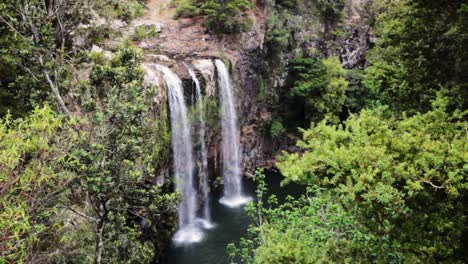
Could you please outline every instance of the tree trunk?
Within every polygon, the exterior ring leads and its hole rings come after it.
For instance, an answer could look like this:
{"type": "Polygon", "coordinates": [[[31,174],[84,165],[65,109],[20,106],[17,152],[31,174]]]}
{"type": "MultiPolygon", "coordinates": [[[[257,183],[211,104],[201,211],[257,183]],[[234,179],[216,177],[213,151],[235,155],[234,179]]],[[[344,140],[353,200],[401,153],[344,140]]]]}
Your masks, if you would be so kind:
{"type": "Polygon", "coordinates": [[[55,83],[52,80],[48,72],[45,67],[43,58],[41,54],[39,53],[38,52],[38,57],[40,64],[41,65],[43,69],[42,70],[45,77],[49,85],[59,104],[62,110],[67,116],[71,116],[71,115],[67,107],[66,106],[62,97],[60,94],[59,89],[55,83]]]}
{"type": "Polygon", "coordinates": [[[95,264],[101,264],[102,262],[102,254],[104,249],[103,240],[104,227],[106,219],[106,214],[104,211],[104,207],[101,203],[100,207],[100,211],[99,214],[100,214],[96,227],[95,248],[95,264]]]}

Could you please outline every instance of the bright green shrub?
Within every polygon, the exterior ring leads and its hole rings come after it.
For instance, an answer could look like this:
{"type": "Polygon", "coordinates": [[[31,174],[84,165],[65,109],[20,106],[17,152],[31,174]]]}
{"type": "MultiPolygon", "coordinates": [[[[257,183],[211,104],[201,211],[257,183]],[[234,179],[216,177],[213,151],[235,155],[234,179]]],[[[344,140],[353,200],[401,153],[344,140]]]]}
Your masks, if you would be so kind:
{"type": "Polygon", "coordinates": [[[293,80],[293,86],[289,92],[289,95],[299,98],[303,101],[305,108],[305,115],[308,120],[316,121],[321,120],[325,117],[328,117],[330,121],[336,121],[338,115],[341,111],[346,99],[346,91],[348,84],[345,78],[346,73],[337,57],[331,57],[327,59],[321,59],[320,55],[316,54],[310,57],[304,57],[300,53],[292,62],[291,77],[293,80]]]}
{"type": "Polygon", "coordinates": [[[251,2],[248,0],[224,0],[220,1],[214,0],[208,0],[203,3],[201,7],[205,16],[206,26],[211,30],[218,33],[238,33],[250,29],[252,25],[252,21],[245,12],[246,11],[251,8],[251,2]]]}
{"type": "Polygon", "coordinates": [[[193,0],[181,0],[176,2],[176,9],[175,18],[179,18],[194,17],[200,15],[201,11],[201,10],[198,3],[193,0]]]}
{"type": "Polygon", "coordinates": [[[48,262],[46,253],[52,252],[57,243],[63,239],[65,220],[63,216],[62,203],[66,201],[67,189],[74,176],[71,172],[64,169],[65,156],[70,147],[76,140],[76,134],[67,127],[70,123],[64,122],[62,118],[52,111],[48,106],[41,108],[36,108],[31,114],[23,119],[12,120],[10,115],[0,120],[0,243],[1,247],[0,262],[11,263],[28,263],[42,255],[44,262],[48,262]]]}
{"type": "Polygon", "coordinates": [[[366,71],[365,84],[378,95],[383,102],[400,111],[428,111],[431,107],[431,101],[435,98],[438,91],[445,90],[445,95],[451,98],[450,109],[464,109],[468,107],[468,75],[465,71],[468,67],[468,50],[466,46],[468,35],[468,4],[462,0],[448,1],[414,1],[399,0],[395,1],[376,1],[373,8],[379,10],[374,17],[376,21],[375,28],[377,39],[375,47],[369,51],[368,58],[371,65],[366,71]]]}
{"type": "Polygon", "coordinates": [[[336,191],[336,198],[347,208],[358,206],[356,214],[361,224],[365,225],[373,235],[385,236],[394,247],[398,247],[403,262],[414,263],[431,263],[436,258],[442,263],[458,263],[462,249],[462,239],[466,234],[464,228],[467,220],[468,190],[466,159],[468,151],[467,132],[468,125],[459,111],[454,115],[446,114],[447,99],[441,98],[433,103],[433,110],[425,114],[399,118],[391,114],[384,108],[362,111],[360,115],[353,115],[343,125],[331,126],[322,122],[304,131],[304,139],[297,144],[304,150],[304,154],[284,154],[277,165],[288,181],[298,182],[312,186],[318,186],[336,191]]]}
{"type": "Polygon", "coordinates": [[[282,135],[286,130],[281,122],[277,120],[275,120],[271,123],[270,128],[270,134],[274,137],[278,137],[282,135]]]}

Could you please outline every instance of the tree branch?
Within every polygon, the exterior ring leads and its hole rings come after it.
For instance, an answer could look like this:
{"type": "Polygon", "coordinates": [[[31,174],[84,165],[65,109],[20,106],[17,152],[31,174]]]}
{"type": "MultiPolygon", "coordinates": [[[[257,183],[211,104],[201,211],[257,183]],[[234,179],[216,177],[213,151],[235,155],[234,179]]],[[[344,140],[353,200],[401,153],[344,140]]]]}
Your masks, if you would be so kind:
{"type": "Polygon", "coordinates": [[[432,183],[431,181],[427,180],[421,180],[420,182],[428,184],[432,186],[433,188],[438,189],[445,189],[445,186],[441,185],[442,186],[438,186],[432,183]]]}

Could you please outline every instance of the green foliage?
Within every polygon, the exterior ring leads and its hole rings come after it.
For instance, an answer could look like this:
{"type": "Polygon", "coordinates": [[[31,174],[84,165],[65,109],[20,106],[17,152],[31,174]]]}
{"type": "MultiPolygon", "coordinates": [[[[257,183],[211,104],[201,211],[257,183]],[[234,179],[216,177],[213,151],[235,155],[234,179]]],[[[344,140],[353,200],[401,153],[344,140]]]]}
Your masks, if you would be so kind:
{"type": "Polygon", "coordinates": [[[193,17],[197,16],[201,14],[200,4],[193,0],[180,0],[175,3],[176,7],[175,19],[176,18],[180,18],[193,17]]]}
{"type": "Polygon", "coordinates": [[[134,8],[133,13],[133,17],[136,18],[143,16],[144,12],[144,8],[142,4],[137,1],[135,3],[134,1],[133,10],[134,8]]]}
{"type": "Polygon", "coordinates": [[[159,35],[155,28],[153,27],[148,27],[144,25],[142,25],[135,28],[135,31],[132,38],[136,41],[141,41],[147,38],[153,37],[157,37],[159,35]]]}
{"type": "Polygon", "coordinates": [[[388,239],[381,248],[393,248],[401,261],[412,263],[431,263],[435,259],[442,263],[456,263],[460,259],[461,241],[467,219],[467,197],[468,185],[466,179],[467,172],[466,161],[468,148],[467,141],[467,122],[463,121],[464,115],[459,111],[453,115],[447,114],[446,109],[448,102],[447,98],[439,98],[433,105],[433,110],[425,114],[420,114],[410,117],[397,118],[384,108],[362,111],[360,115],[353,115],[343,125],[331,126],[323,122],[304,131],[304,140],[297,143],[304,151],[303,155],[287,154],[281,157],[278,167],[285,176],[287,182],[292,181],[312,186],[319,186],[336,192],[336,196],[347,210],[358,207],[354,213],[361,224],[365,225],[371,236],[381,236],[388,239]]]}
{"type": "Polygon", "coordinates": [[[327,59],[321,59],[320,55],[316,54],[310,57],[305,57],[300,53],[292,62],[291,77],[293,80],[293,86],[289,92],[291,96],[299,97],[303,100],[305,107],[305,114],[307,119],[313,121],[322,120],[325,116],[331,121],[337,121],[337,117],[340,113],[345,102],[346,97],[345,95],[348,84],[345,78],[346,73],[337,57],[331,57],[327,59]]]}
{"type": "Polygon", "coordinates": [[[333,21],[331,22],[336,22],[338,19],[342,17],[342,12],[345,5],[345,4],[344,0],[318,0],[318,8],[322,17],[326,19],[333,21]]]}
{"type": "MultiPolygon", "coordinates": [[[[32,0],[28,1],[2,0],[0,4],[0,93],[0,116],[6,115],[8,109],[15,116],[24,114],[38,106],[48,103],[52,107],[57,105],[57,101],[61,105],[60,98],[62,94],[68,92],[67,82],[71,79],[70,67],[77,55],[73,47],[74,37],[84,35],[90,42],[99,41],[109,36],[111,31],[107,24],[103,25],[95,25],[97,20],[108,20],[119,18],[127,21],[141,15],[143,11],[141,4],[136,1],[103,0],[78,2],[74,0],[48,1],[32,0]]],[[[68,102],[62,98],[65,101],[61,107],[63,112],[69,112],[65,109],[68,102]]]]}
{"type": "Polygon", "coordinates": [[[94,3],[94,10],[98,12],[101,16],[112,19],[120,19],[124,21],[129,22],[133,19],[137,18],[142,16],[144,12],[144,7],[139,1],[133,0],[122,1],[118,0],[113,0],[105,1],[99,0],[94,3]]]}
{"type": "Polygon", "coordinates": [[[141,40],[145,39],[147,35],[146,31],[145,26],[138,26],[135,30],[135,32],[133,36],[133,40],[141,41],[141,40]]]}
{"type": "Polygon", "coordinates": [[[298,3],[298,1],[296,0],[276,0],[275,3],[275,4],[284,8],[289,8],[291,9],[296,7],[298,3]]]}
{"type": "Polygon", "coordinates": [[[176,8],[175,18],[186,17],[193,17],[201,15],[205,17],[205,26],[210,30],[216,33],[227,34],[231,34],[238,33],[249,30],[252,26],[252,21],[246,12],[251,8],[251,4],[250,0],[220,0],[222,1],[214,0],[174,0],[172,3],[176,8]]]}
{"type": "Polygon", "coordinates": [[[157,166],[161,166],[168,155],[167,150],[170,142],[167,124],[167,111],[163,105],[158,112],[152,103],[157,87],[144,87],[143,82],[143,71],[139,66],[143,53],[128,42],[124,42],[111,60],[106,62],[99,60],[91,70],[89,87],[82,100],[86,115],[88,129],[81,132],[81,140],[74,150],[72,156],[77,163],[72,167],[80,178],[76,188],[88,194],[89,203],[92,208],[92,215],[96,220],[96,229],[103,232],[96,231],[96,239],[102,241],[104,247],[103,262],[116,263],[144,263],[161,253],[153,250],[164,248],[173,228],[178,200],[178,194],[168,192],[167,187],[153,184],[157,166]],[[143,231],[148,237],[143,240],[143,231]],[[157,113],[161,116],[152,116],[157,113]]]}
{"type": "Polygon", "coordinates": [[[468,36],[468,5],[463,1],[413,1],[399,0],[397,1],[375,1],[373,9],[377,12],[375,16],[376,24],[375,28],[378,40],[375,47],[370,51],[368,59],[372,66],[367,69],[365,84],[377,94],[383,102],[398,110],[427,111],[430,107],[430,102],[436,97],[436,93],[442,89],[446,89],[446,95],[451,98],[451,110],[457,108],[462,109],[467,108],[468,88],[467,89],[468,77],[466,70],[468,66],[468,51],[466,47],[468,36]]]}
{"type": "Polygon", "coordinates": [[[251,8],[251,2],[248,0],[224,0],[220,1],[216,0],[206,0],[201,7],[205,16],[206,26],[211,30],[218,33],[237,33],[248,30],[252,27],[252,19],[244,12],[251,8]]]}
{"type": "Polygon", "coordinates": [[[257,184],[257,203],[248,205],[246,209],[250,216],[258,221],[249,228],[249,238],[242,238],[238,246],[232,244],[228,245],[228,252],[232,263],[273,263],[277,264],[288,263],[366,263],[370,262],[379,253],[383,253],[379,260],[394,258],[390,254],[379,249],[380,243],[385,239],[378,236],[372,236],[353,214],[355,209],[347,209],[336,200],[332,193],[319,188],[310,188],[305,195],[297,199],[288,196],[285,202],[278,206],[275,196],[269,197],[267,201],[263,201],[266,191],[265,176],[261,170],[256,172],[255,180],[257,184]]]}
{"type": "Polygon", "coordinates": [[[63,216],[62,204],[66,199],[67,187],[74,178],[72,173],[64,169],[64,159],[70,147],[76,140],[76,134],[67,127],[70,123],[64,122],[61,117],[46,106],[42,108],[37,108],[28,116],[23,119],[12,120],[9,115],[0,120],[0,187],[1,191],[0,200],[0,243],[2,250],[0,259],[9,263],[29,263],[33,261],[48,263],[48,253],[53,252],[50,248],[63,239],[66,222],[63,216]]]}
{"type": "Polygon", "coordinates": [[[283,15],[275,11],[267,17],[267,31],[265,37],[268,46],[274,54],[282,53],[280,52],[286,51],[290,43],[290,39],[291,35],[290,31],[286,25],[287,24],[283,15]]]}
{"type": "Polygon", "coordinates": [[[346,98],[344,107],[346,112],[356,113],[360,112],[364,108],[373,106],[377,103],[376,96],[363,83],[365,76],[364,70],[357,69],[353,69],[347,71],[346,79],[349,83],[346,93],[346,98]]]}
{"type": "Polygon", "coordinates": [[[281,136],[286,130],[283,125],[279,120],[273,120],[275,121],[271,122],[270,128],[270,132],[271,136],[276,137],[274,138],[281,136]]]}

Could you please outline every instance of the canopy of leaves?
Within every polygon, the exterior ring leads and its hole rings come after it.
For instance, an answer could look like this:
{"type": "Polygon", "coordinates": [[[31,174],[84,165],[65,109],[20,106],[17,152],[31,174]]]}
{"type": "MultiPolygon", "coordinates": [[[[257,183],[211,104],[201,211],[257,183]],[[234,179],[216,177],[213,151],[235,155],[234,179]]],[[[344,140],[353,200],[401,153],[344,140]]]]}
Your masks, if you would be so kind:
{"type": "Polygon", "coordinates": [[[66,200],[67,189],[75,175],[64,168],[65,157],[72,144],[78,139],[71,129],[67,129],[67,123],[47,106],[43,108],[36,108],[27,118],[12,120],[9,115],[0,120],[0,247],[2,252],[0,256],[0,262],[5,261],[9,263],[49,263],[48,253],[53,252],[49,248],[59,242],[65,234],[65,213],[63,209],[63,204],[66,200]]]}
{"type": "Polygon", "coordinates": [[[442,87],[447,89],[446,94],[452,99],[451,108],[467,109],[468,85],[468,51],[467,47],[468,39],[468,4],[463,0],[428,1],[420,0],[416,1],[400,0],[397,1],[376,1],[374,9],[377,10],[375,29],[378,37],[377,46],[370,51],[368,59],[372,66],[367,69],[366,85],[377,93],[384,103],[400,110],[418,110],[427,111],[430,107],[430,101],[434,99],[437,93],[442,87]]]}
{"type": "MultiPolygon", "coordinates": [[[[457,111],[451,115],[446,112],[448,102],[447,98],[439,97],[433,104],[433,111],[408,117],[394,115],[385,107],[363,111],[358,115],[353,115],[341,125],[328,125],[326,120],[303,131],[304,139],[298,143],[302,153],[284,154],[280,157],[277,166],[286,179],[283,184],[290,182],[302,183],[310,188],[308,195],[300,199],[291,198],[278,207],[274,197],[267,203],[262,202],[264,185],[259,184],[257,205],[248,207],[251,216],[257,220],[257,225],[250,228],[251,239],[242,239],[239,248],[229,245],[229,251],[234,262],[240,260],[244,263],[462,263],[466,259],[465,248],[468,196],[467,166],[468,152],[468,123],[464,121],[467,113],[457,111]]],[[[262,174],[255,177],[262,179],[262,174]]]]}
{"type": "Polygon", "coordinates": [[[291,63],[291,75],[290,77],[293,81],[293,85],[288,94],[300,99],[304,105],[305,118],[310,121],[317,121],[327,117],[332,121],[336,121],[337,117],[340,113],[345,102],[348,83],[345,78],[346,72],[342,67],[338,57],[331,57],[323,60],[318,53],[309,57],[304,57],[301,52],[291,63]]]}
{"type": "Polygon", "coordinates": [[[80,179],[76,186],[81,192],[88,194],[88,202],[93,210],[89,213],[96,219],[97,228],[103,227],[104,254],[102,262],[117,263],[148,263],[153,257],[157,258],[164,247],[172,232],[178,200],[178,196],[165,186],[155,185],[155,169],[162,164],[163,158],[168,156],[169,142],[166,107],[152,105],[157,87],[146,87],[143,83],[143,71],[140,64],[143,53],[128,42],[124,42],[116,53],[109,61],[100,54],[92,54],[95,61],[90,74],[90,84],[86,87],[82,100],[86,117],[85,124],[90,128],[80,132],[80,141],[72,151],[72,156],[77,162],[71,166],[80,179]],[[144,232],[147,237],[142,237],[144,232]]]}
{"type": "Polygon", "coordinates": [[[251,8],[251,1],[247,0],[197,0],[181,0],[173,2],[176,6],[176,17],[192,17],[200,15],[204,16],[205,20],[205,24],[208,29],[216,33],[232,34],[245,31],[251,28],[252,24],[252,20],[246,12],[251,8]]]}
{"type": "Polygon", "coordinates": [[[442,262],[454,263],[459,259],[462,248],[461,241],[465,231],[467,206],[468,183],[466,178],[468,168],[466,164],[468,149],[468,125],[460,111],[452,115],[446,113],[447,99],[441,97],[433,103],[433,110],[425,114],[418,114],[409,118],[396,118],[384,108],[362,111],[360,115],[354,115],[342,125],[332,126],[322,122],[304,131],[304,140],[297,143],[304,150],[304,154],[285,154],[277,165],[288,181],[294,181],[313,186],[319,186],[336,191],[340,201],[347,209],[359,205],[359,220],[369,228],[372,234],[386,236],[400,253],[400,259],[413,263],[417,262],[426,263],[436,259],[442,262]]]}

